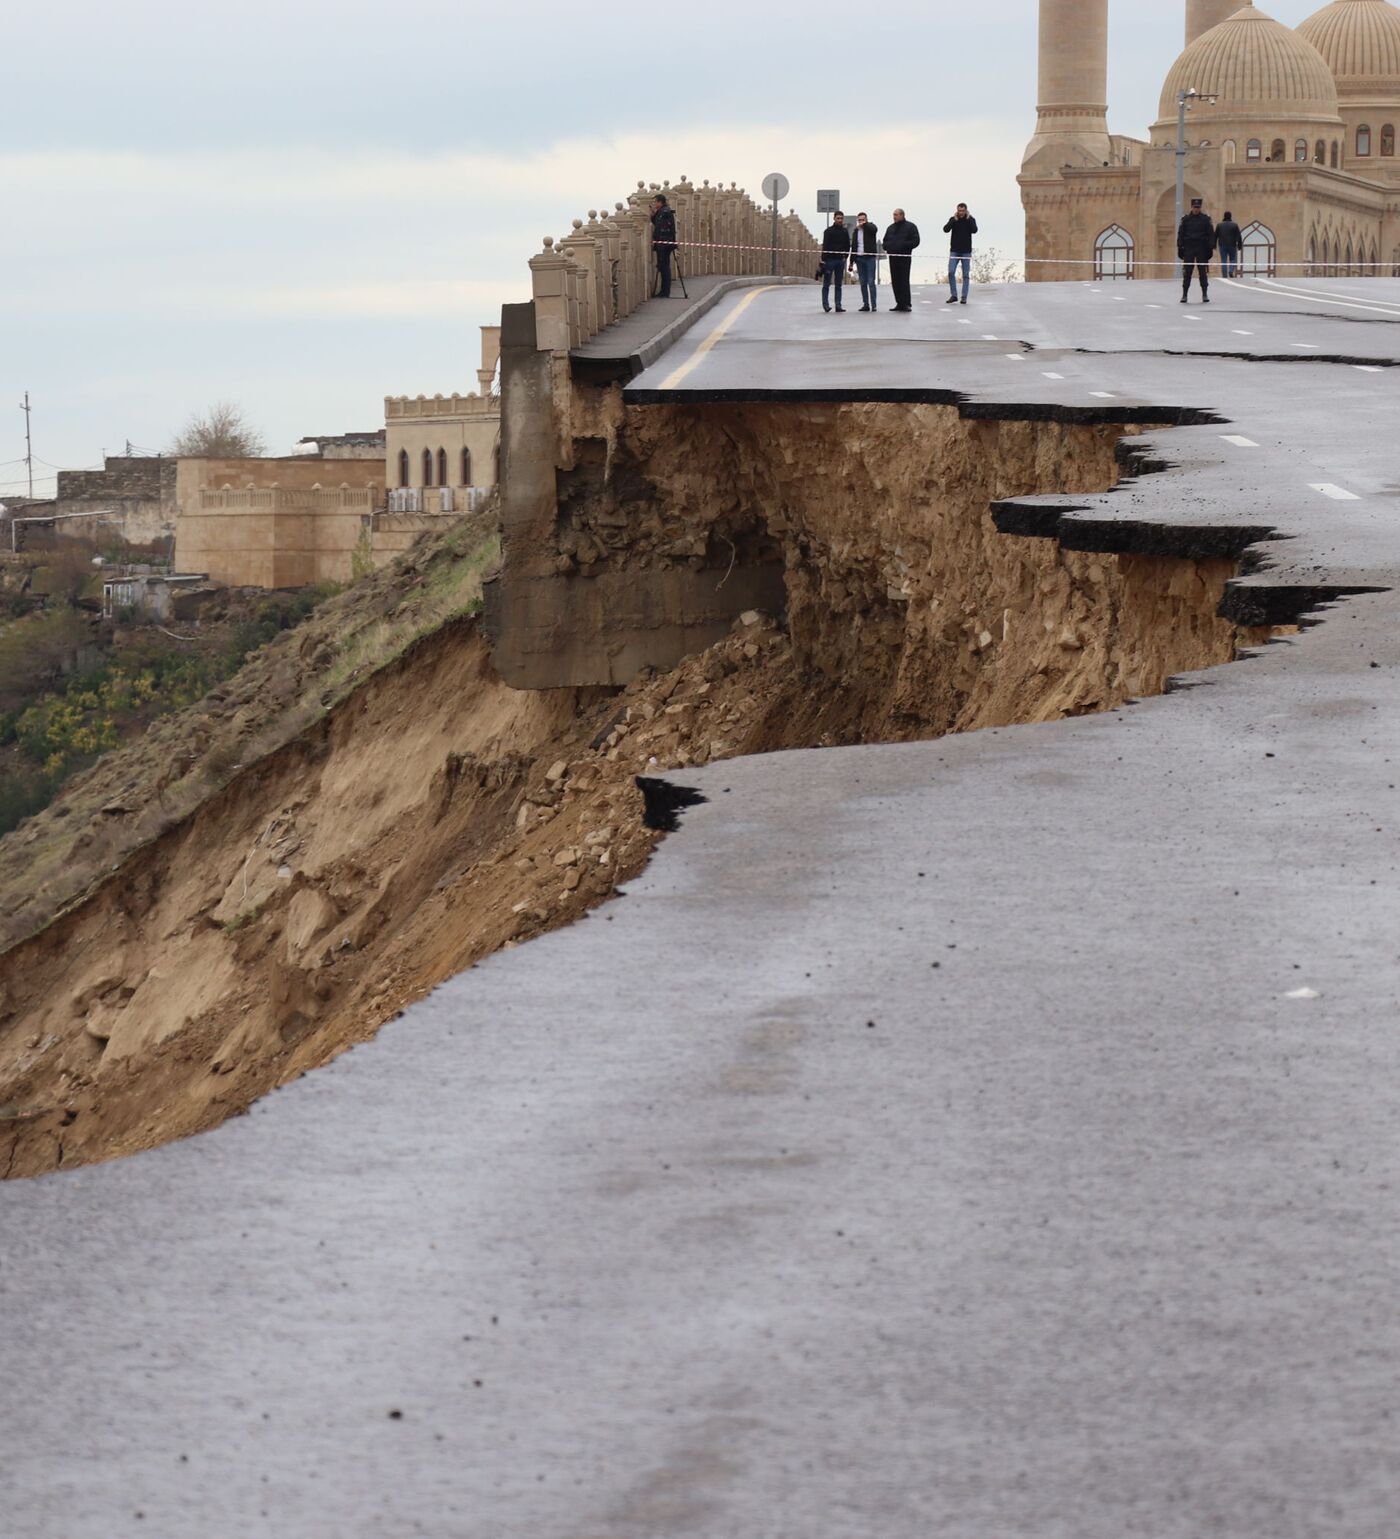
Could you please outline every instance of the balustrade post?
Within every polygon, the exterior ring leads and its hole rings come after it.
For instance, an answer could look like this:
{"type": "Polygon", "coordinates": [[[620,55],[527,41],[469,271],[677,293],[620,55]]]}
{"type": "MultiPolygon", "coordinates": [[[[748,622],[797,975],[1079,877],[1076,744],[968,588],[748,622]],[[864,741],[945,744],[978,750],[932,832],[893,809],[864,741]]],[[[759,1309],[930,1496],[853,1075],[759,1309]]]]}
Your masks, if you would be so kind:
{"type": "Polygon", "coordinates": [[[554,237],[545,236],[542,253],[530,260],[536,323],[536,345],[539,350],[567,353],[572,348],[571,329],[576,322],[571,318],[571,289],[570,276],[573,266],[572,261],[554,249],[554,237]]]}

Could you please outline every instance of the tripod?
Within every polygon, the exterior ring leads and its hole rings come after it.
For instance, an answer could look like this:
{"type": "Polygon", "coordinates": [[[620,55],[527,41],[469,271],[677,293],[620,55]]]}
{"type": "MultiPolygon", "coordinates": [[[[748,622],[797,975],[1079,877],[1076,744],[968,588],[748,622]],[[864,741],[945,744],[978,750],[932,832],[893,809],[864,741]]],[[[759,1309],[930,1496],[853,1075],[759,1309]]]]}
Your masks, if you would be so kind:
{"type": "MultiPolygon", "coordinates": [[[[688,295],[680,260],[680,248],[678,243],[672,247],[671,255],[673,275],[680,283],[683,297],[688,300],[688,295]]],[[[656,297],[660,288],[660,270],[659,264],[654,283],[652,297],[656,297]]]]}

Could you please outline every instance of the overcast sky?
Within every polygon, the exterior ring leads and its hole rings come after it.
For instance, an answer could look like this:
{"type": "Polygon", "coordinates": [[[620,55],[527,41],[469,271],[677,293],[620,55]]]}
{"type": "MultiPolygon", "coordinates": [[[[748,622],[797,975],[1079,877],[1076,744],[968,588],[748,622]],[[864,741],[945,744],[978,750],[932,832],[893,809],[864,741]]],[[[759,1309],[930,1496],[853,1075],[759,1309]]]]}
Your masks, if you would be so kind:
{"type": "MultiPolygon", "coordinates": [[[[239,402],[280,453],[304,435],[380,427],[383,394],[474,389],[478,326],[496,319],[501,302],[528,297],[527,258],[591,207],[611,206],[643,179],[735,180],[755,192],[770,169],[790,176],[793,204],[815,227],[814,190],[829,185],[883,222],[895,202],[937,227],[959,199],[971,203],[989,244],[1019,256],[1022,229],[1015,173],[1034,120],[1036,0],[888,0],[874,8],[824,2],[566,5],[554,0],[400,0],[389,6],[356,0],[48,1],[7,12],[0,173],[0,492],[22,490],[23,391],[31,391],[38,468],[90,466],[125,443],[160,450],[193,412],[220,398],[239,402]]],[[[1155,115],[1159,85],[1182,43],[1182,5],[1113,0],[1112,127],[1140,135],[1155,115]]],[[[1317,6],[1278,0],[1269,12],[1294,25],[1317,6]]]]}

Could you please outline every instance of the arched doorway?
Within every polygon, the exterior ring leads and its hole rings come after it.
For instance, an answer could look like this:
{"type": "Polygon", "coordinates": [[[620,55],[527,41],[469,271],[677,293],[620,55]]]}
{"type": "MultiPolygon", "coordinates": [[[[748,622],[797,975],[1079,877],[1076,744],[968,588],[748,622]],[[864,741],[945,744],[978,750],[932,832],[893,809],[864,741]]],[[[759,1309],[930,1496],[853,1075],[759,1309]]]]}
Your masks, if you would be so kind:
{"type": "Polygon", "coordinates": [[[1242,276],[1253,277],[1274,277],[1277,272],[1277,243],[1274,231],[1256,220],[1243,230],[1242,276]]]}
{"type": "Polygon", "coordinates": [[[1130,279],[1134,278],[1135,258],[1135,243],[1131,234],[1117,223],[1100,233],[1095,242],[1094,251],[1094,275],[1096,280],[1111,279],[1130,279]]]}

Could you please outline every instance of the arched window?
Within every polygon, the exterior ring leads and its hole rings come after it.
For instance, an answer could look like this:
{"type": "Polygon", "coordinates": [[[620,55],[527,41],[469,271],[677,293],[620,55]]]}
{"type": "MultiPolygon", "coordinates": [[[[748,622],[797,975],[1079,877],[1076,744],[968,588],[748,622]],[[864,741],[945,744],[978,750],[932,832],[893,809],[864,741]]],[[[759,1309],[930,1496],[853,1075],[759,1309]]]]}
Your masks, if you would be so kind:
{"type": "Polygon", "coordinates": [[[431,450],[425,448],[422,452],[422,483],[424,487],[431,487],[433,483],[433,459],[431,450]]]}
{"type": "Polygon", "coordinates": [[[1284,161],[1286,157],[1286,149],[1285,142],[1282,138],[1272,141],[1270,156],[1271,160],[1275,163],[1279,163],[1284,161]]]}
{"type": "Polygon", "coordinates": [[[1130,279],[1134,277],[1135,255],[1135,243],[1131,234],[1115,223],[1105,230],[1096,238],[1094,250],[1094,271],[1096,280],[1109,279],[1130,279]]]}
{"type": "Polygon", "coordinates": [[[1256,164],[1262,160],[1263,152],[1262,142],[1257,139],[1250,139],[1247,144],[1246,154],[1247,162],[1256,164]]]}
{"type": "Polygon", "coordinates": [[[1306,276],[1315,277],[1319,276],[1317,261],[1317,245],[1316,232],[1309,237],[1306,254],[1307,269],[1306,276]]]}
{"type": "Polygon", "coordinates": [[[1350,277],[1353,275],[1354,257],[1354,249],[1350,240],[1348,240],[1345,257],[1344,272],[1343,276],[1350,277]]]}
{"type": "Polygon", "coordinates": [[[1365,275],[1369,277],[1377,277],[1381,275],[1381,267],[1378,248],[1373,241],[1370,253],[1369,265],[1365,275]]]}
{"type": "Polygon", "coordinates": [[[1380,153],[1381,157],[1394,158],[1396,151],[1396,130],[1394,124],[1386,124],[1382,127],[1380,139],[1380,153]]]}
{"type": "Polygon", "coordinates": [[[1337,170],[1339,163],[1339,141],[1333,141],[1331,145],[1330,156],[1330,167],[1337,170]]]}
{"type": "Polygon", "coordinates": [[[448,458],[445,448],[440,447],[437,453],[437,484],[442,487],[450,485],[448,470],[448,458]]]}
{"type": "Polygon", "coordinates": [[[410,459],[407,449],[400,449],[398,457],[398,486],[404,489],[410,485],[410,459]]]}
{"type": "Polygon", "coordinates": [[[1361,157],[1367,157],[1371,156],[1372,142],[1371,128],[1369,124],[1359,125],[1356,131],[1356,156],[1361,157]]]}
{"type": "Polygon", "coordinates": [[[1295,163],[1306,164],[1309,158],[1309,148],[1307,139],[1299,139],[1295,141],[1294,154],[1295,163]]]}
{"type": "Polygon", "coordinates": [[[1256,220],[1244,229],[1241,271],[1245,276],[1262,277],[1275,275],[1277,268],[1277,244],[1274,232],[1256,220]]]}
{"type": "Polygon", "coordinates": [[[461,452],[461,486],[468,487],[473,486],[472,475],[472,463],[470,450],[464,446],[461,452]]]}
{"type": "Polygon", "coordinates": [[[1237,144],[1235,140],[1231,139],[1227,139],[1223,143],[1224,160],[1227,165],[1234,165],[1237,161],[1237,144]]]}
{"type": "Polygon", "coordinates": [[[1315,163],[1321,166],[1325,166],[1326,162],[1326,142],[1323,140],[1318,140],[1315,147],[1315,163]]]}

